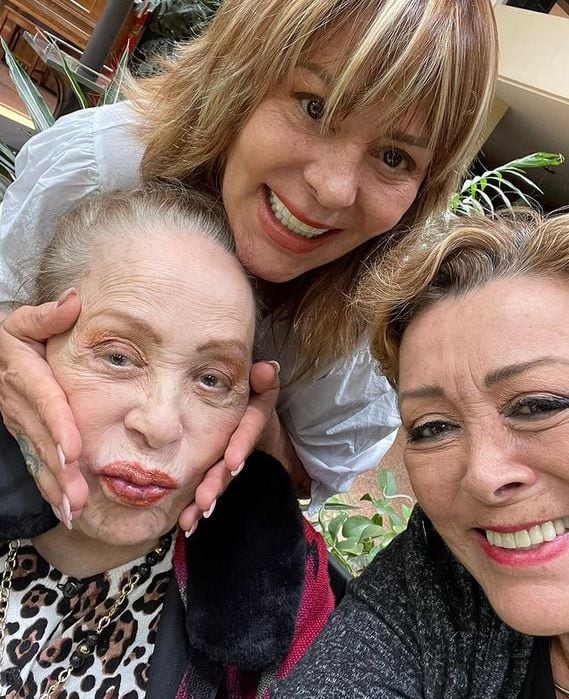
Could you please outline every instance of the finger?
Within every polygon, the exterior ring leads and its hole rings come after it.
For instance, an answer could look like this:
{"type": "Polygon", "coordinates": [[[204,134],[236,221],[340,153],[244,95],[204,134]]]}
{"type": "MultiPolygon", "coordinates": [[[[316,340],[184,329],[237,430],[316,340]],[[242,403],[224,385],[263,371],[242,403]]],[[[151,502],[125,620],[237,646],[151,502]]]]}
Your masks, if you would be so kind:
{"type": "Polygon", "coordinates": [[[237,428],[231,437],[225,452],[224,457],[226,468],[232,471],[239,470],[245,460],[254,449],[273,414],[280,386],[277,367],[267,362],[254,364],[251,370],[251,387],[255,392],[251,397],[244,414],[237,428]]]}
{"type": "Polygon", "coordinates": [[[39,306],[23,306],[10,313],[4,321],[3,326],[7,333],[24,342],[45,342],[49,337],[68,331],[76,321],[80,311],[81,304],[75,289],[71,288],[62,294],[58,301],[46,303],[39,306]]]}
{"type": "Polygon", "coordinates": [[[231,480],[231,477],[223,460],[220,460],[206,472],[202,481],[196,489],[194,501],[198,508],[203,512],[205,517],[210,512],[217,499],[224,491],[231,480]]]}
{"type": "Polygon", "coordinates": [[[57,505],[61,501],[62,493],[60,486],[55,477],[46,467],[40,456],[33,447],[25,435],[19,432],[15,432],[14,437],[18,443],[29,473],[33,478],[43,498],[53,505],[57,505]]]}
{"type": "Polygon", "coordinates": [[[196,504],[193,502],[183,510],[179,517],[178,522],[181,529],[189,536],[194,532],[203,514],[196,504]]]}

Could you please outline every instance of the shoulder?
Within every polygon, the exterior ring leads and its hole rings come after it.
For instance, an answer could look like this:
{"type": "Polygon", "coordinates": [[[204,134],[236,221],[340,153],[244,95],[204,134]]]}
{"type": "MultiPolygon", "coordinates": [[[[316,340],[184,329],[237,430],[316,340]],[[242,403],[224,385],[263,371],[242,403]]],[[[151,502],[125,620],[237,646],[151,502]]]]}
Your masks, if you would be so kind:
{"type": "Polygon", "coordinates": [[[136,132],[137,118],[127,101],[114,104],[77,111],[59,118],[52,127],[34,136],[24,145],[16,161],[16,176],[20,177],[31,168],[40,172],[49,170],[51,174],[65,175],[83,185],[90,184],[106,189],[130,186],[134,170],[137,178],[143,149],[136,132]]]}

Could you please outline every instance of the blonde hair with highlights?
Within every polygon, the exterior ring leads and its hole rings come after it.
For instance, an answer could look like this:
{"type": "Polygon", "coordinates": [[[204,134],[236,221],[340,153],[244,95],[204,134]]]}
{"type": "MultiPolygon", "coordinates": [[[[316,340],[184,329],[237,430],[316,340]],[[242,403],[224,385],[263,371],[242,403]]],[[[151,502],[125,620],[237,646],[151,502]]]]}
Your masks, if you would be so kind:
{"type": "Polygon", "coordinates": [[[308,272],[267,294],[272,307],[288,320],[297,337],[305,363],[314,369],[350,352],[363,329],[358,317],[350,312],[348,299],[362,272],[362,261],[379,256],[390,239],[448,205],[450,197],[477,150],[493,93],[497,64],[497,40],[491,0],[225,0],[212,22],[199,38],[180,48],[177,58],[165,63],[163,73],[133,85],[131,93],[142,122],[142,137],[146,147],[141,169],[145,179],[181,180],[189,186],[219,195],[225,157],[233,139],[262,101],[290,78],[295,68],[309,57],[317,59],[319,49],[335,41],[346,50],[327,101],[322,130],[332,127],[344,116],[378,103],[385,107],[379,131],[387,136],[407,116],[417,114],[424,118],[434,158],[416,200],[396,231],[368,242],[338,260],[308,272]]]}
{"type": "Polygon", "coordinates": [[[372,353],[382,371],[393,385],[397,385],[399,366],[399,350],[405,330],[416,316],[424,309],[446,298],[464,295],[495,280],[529,276],[561,279],[569,283],[569,213],[546,218],[534,211],[521,208],[510,213],[504,213],[491,217],[466,217],[434,222],[414,240],[410,239],[391,251],[382,265],[370,269],[362,283],[355,302],[369,326],[372,353]]]}

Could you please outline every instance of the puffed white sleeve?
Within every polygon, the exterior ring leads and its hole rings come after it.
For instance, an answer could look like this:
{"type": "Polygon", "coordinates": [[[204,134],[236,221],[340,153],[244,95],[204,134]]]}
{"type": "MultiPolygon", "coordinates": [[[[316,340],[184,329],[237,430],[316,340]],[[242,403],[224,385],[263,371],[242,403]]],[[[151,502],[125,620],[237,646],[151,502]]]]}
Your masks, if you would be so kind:
{"type": "Polygon", "coordinates": [[[310,510],[315,511],[333,494],[348,491],[357,475],[375,467],[393,443],[400,423],[395,394],[386,379],[379,374],[366,344],[362,343],[350,358],[341,361],[321,375],[311,379],[299,379],[282,389],[277,409],[281,421],[287,430],[299,457],[312,481],[310,510]]]}
{"type": "MultiPolygon", "coordinates": [[[[133,120],[124,105],[81,110],[60,118],[52,127],[34,136],[23,146],[16,159],[16,179],[6,191],[0,215],[0,302],[17,299],[22,285],[27,280],[22,278],[22,264],[31,256],[37,256],[50,241],[54,222],[62,213],[84,197],[115,186],[112,163],[108,162],[110,157],[115,163],[121,163],[121,147],[127,148],[131,139],[124,130],[124,125],[133,120]]],[[[132,149],[128,148],[130,154],[127,161],[132,159],[132,149]]]]}

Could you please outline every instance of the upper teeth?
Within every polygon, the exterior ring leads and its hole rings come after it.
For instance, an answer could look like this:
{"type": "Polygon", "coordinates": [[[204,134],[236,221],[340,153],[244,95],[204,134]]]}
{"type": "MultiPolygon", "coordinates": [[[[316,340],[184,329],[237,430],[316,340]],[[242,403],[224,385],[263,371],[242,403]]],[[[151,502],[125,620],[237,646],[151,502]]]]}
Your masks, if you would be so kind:
{"type": "Polygon", "coordinates": [[[526,549],[547,542],[554,540],[557,536],[563,535],[569,528],[569,516],[548,521],[534,526],[529,529],[523,529],[515,532],[501,533],[490,530],[485,530],[487,540],[491,545],[509,549],[526,549]]]}
{"type": "Polygon", "coordinates": [[[312,227],[302,222],[292,214],[274,192],[269,191],[269,201],[273,212],[276,218],[287,228],[293,232],[308,238],[316,237],[328,231],[330,229],[318,228],[312,227]]]}

